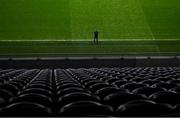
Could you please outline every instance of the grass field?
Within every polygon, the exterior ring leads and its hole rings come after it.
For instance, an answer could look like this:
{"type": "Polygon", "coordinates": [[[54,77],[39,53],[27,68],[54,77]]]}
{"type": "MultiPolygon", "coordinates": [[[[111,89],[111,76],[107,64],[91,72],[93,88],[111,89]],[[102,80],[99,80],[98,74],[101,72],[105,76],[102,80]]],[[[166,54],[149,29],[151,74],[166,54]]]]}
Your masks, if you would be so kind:
{"type": "Polygon", "coordinates": [[[26,56],[27,57],[34,57],[32,56],[41,57],[46,57],[67,56],[175,56],[180,54],[180,40],[145,40],[139,41],[126,40],[122,41],[102,41],[95,45],[92,41],[11,41],[9,42],[5,41],[1,41],[0,46],[0,52],[1,56],[7,57],[11,56],[22,57],[26,56]]]}
{"type": "Polygon", "coordinates": [[[161,55],[176,55],[180,53],[180,13],[179,0],[0,0],[0,55],[31,56],[43,56],[72,55],[76,54],[87,55],[161,55]],[[95,45],[91,42],[93,31],[99,30],[101,41],[99,45],[95,45]]]}

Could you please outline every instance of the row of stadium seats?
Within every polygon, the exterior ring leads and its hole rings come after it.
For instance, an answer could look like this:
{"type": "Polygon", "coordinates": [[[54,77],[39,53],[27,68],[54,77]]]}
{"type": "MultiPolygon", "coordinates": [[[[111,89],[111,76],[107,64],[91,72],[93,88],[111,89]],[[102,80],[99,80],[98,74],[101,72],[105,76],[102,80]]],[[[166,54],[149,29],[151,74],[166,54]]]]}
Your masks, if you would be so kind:
{"type": "Polygon", "coordinates": [[[74,69],[42,69],[44,70],[36,69],[22,69],[16,70],[14,69],[0,70],[0,116],[38,116],[67,116],[69,117],[74,116],[78,117],[99,116],[107,117],[112,116],[125,116],[129,117],[134,116],[138,117],[143,116],[180,116],[180,67],[138,67],[136,68],[126,67],[124,68],[92,68],[88,69],[84,68],[74,69]]]}

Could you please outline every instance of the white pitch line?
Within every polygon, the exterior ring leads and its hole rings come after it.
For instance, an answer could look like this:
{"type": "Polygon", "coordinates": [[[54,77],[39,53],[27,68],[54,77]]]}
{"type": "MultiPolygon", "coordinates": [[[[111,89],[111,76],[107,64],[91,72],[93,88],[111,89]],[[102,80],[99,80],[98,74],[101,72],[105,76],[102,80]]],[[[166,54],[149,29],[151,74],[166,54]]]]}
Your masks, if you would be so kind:
{"type": "MultiPolygon", "coordinates": [[[[13,40],[12,38],[11,40],[7,39],[8,40],[4,39],[0,39],[0,42],[41,42],[39,41],[44,42],[50,42],[48,41],[57,42],[67,42],[65,41],[69,42],[74,41],[76,42],[81,41],[87,42],[85,41],[93,41],[93,39],[77,39],[71,40],[69,39],[70,40],[66,39],[68,40],[62,39],[36,39],[38,40],[34,39],[30,40],[32,39],[21,39],[23,40],[19,39],[18,40],[16,39],[13,40]]],[[[100,42],[113,41],[154,41],[154,39],[99,39],[100,42]]],[[[164,41],[168,40],[166,41],[171,40],[171,41],[174,40],[180,40],[180,39],[155,39],[155,41],[164,41]]]]}
{"type": "Polygon", "coordinates": [[[64,55],[69,54],[67,55],[72,54],[78,55],[77,54],[89,55],[90,54],[90,55],[95,54],[96,55],[101,54],[102,55],[106,54],[111,55],[119,55],[124,54],[122,55],[127,54],[148,54],[149,53],[149,54],[153,53],[166,54],[172,54],[176,53],[177,54],[178,53],[179,55],[179,52],[142,52],[143,53],[137,52],[129,52],[125,53],[23,53],[16,54],[18,53],[12,53],[0,54],[1,55],[23,55],[38,54],[46,54],[51,55],[55,54],[60,55],[64,55]]]}

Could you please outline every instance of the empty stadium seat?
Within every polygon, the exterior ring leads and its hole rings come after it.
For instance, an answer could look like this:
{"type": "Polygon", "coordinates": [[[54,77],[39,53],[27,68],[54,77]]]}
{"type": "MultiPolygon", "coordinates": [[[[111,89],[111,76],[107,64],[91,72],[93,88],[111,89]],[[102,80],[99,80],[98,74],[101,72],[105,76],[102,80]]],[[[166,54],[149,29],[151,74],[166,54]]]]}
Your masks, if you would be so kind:
{"type": "Polygon", "coordinates": [[[0,108],[4,106],[6,102],[5,101],[4,99],[0,97],[0,108]]]}
{"type": "Polygon", "coordinates": [[[180,84],[180,80],[170,80],[169,83],[179,85],[180,84]]]}
{"type": "Polygon", "coordinates": [[[180,94],[180,86],[176,86],[178,87],[175,87],[171,89],[170,90],[175,92],[179,94],[180,94]]]}
{"type": "Polygon", "coordinates": [[[97,95],[102,99],[103,99],[107,96],[113,93],[120,92],[128,92],[128,90],[126,89],[119,89],[115,87],[104,87],[106,88],[102,88],[96,91],[95,94],[97,95]]]}
{"type": "Polygon", "coordinates": [[[173,92],[163,91],[162,92],[158,92],[151,95],[150,98],[151,99],[159,103],[167,103],[173,105],[179,104],[180,103],[179,98],[180,100],[180,95],[173,92]]]}
{"type": "Polygon", "coordinates": [[[122,105],[118,107],[117,111],[116,109],[117,116],[134,117],[143,117],[150,116],[148,117],[153,116],[154,118],[154,116],[158,117],[156,116],[162,116],[162,115],[171,113],[173,108],[169,105],[165,104],[158,104],[152,101],[146,100],[134,100],[136,101],[132,101],[122,105]]]}
{"type": "Polygon", "coordinates": [[[131,91],[138,88],[147,86],[144,84],[132,83],[128,83],[121,86],[121,88],[123,88],[127,89],[131,91]]]}
{"type": "Polygon", "coordinates": [[[30,93],[34,94],[32,93],[37,94],[44,95],[50,97],[52,96],[52,92],[48,90],[46,90],[39,88],[29,88],[24,90],[20,92],[19,91],[19,95],[28,94],[32,94],[30,93]]]}
{"type": "Polygon", "coordinates": [[[62,114],[62,116],[75,117],[93,117],[91,116],[96,117],[105,117],[112,116],[113,108],[109,106],[100,104],[100,103],[93,101],[79,101],[77,102],[73,102],[68,104],[62,108],[60,110],[60,114],[62,114]]]}
{"type": "Polygon", "coordinates": [[[124,104],[130,101],[134,100],[145,99],[145,97],[141,95],[129,94],[131,93],[123,92],[115,92],[117,93],[113,93],[109,95],[104,98],[105,103],[110,105],[114,107],[115,108],[121,105],[122,104],[124,104]]]}
{"type": "Polygon", "coordinates": [[[61,105],[61,107],[72,102],[79,101],[89,100],[92,101],[99,101],[100,99],[96,96],[94,96],[88,93],[84,92],[73,92],[75,93],[70,93],[64,96],[60,97],[59,96],[58,102],[60,107],[61,105]]]}
{"type": "Polygon", "coordinates": [[[112,83],[112,84],[117,86],[118,87],[119,87],[129,82],[125,80],[119,80],[112,83]]]}
{"type": "Polygon", "coordinates": [[[163,88],[159,88],[147,87],[140,87],[142,88],[138,88],[134,90],[133,89],[133,93],[138,94],[143,94],[147,96],[149,96],[153,94],[154,93],[156,93],[160,91],[164,91],[164,89],[163,88]]]}
{"type": "Polygon", "coordinates": [[[145,78],[137,78],[130,80],[133,82],[139,83],[147,79],[145,78]]]}
{"type": "Polygon", "coordinates": [[[157,83],[161,83],[161,81],[159,80],[152,80],[146,79],[148,80],[145,80],[140,83],[145,84],[146,84],[150,86],[151,86],[157,83]]]}
{"type": "Polygon", "coordinates": [[[1,115],[3,116],[10,117],[14,116],[12,117],[24,117],[28,116],[30,117],[33,116],[31,117],[36,116],[42,116],[40,117],[46,116],[46,117],[50,115],[51,114],[51,110],[49,108],[45,107],[42,105],[36,103],[24,102],[16,102],[18,103],[14,103],[9,105],[2,110],[1,115]]]}
{"type": "Polygon", "coordinates": [[[31,93],[27,93],[29,94],[23,94],[16,97],[14,97],[10,99],[10,103],[21,102],[27,102],[38,103],[45,106],[51,107],[52,102],[53,102],[51,98],[51,97],[46,96],[41,94],[31,93]]]}
{"type": "Polygon", "coordinates": [[[60,90],[57,92],[58,96],[63,96],[71,93],[84,92],[90,93],[90,91],[88,91],[82,88],[76,87],[70,87],[72,88],[68,88],[61,90],[60,90]]]}
{"type": "Polygon", "coordinates": [[[180,103],[178,104],[176,104],[174,109],[172,113],[171,112],[171,116],[169,114],[169,117],[173,117],[172,116],[172,115],[176,115],[176,118],[178,116],[179,118],[180,114],[180,103]]]}
{"type": "Polygon", "coordinates": [[[96,84],[95,84],[89,87],[89,90],[93,92],[94,93],[99,90],[103,88],[110,87],[114,87],[110,85],[105,83],[98,83],[96,84]]]}
{"type": "Polygon", "coordinates": [[[164,88],[168,90],[173,88],[177,86],[177,84],[163,83],[157,83],[153,85],[153,87],[157,87],[164,88]]]}
{"type": "Polygon", "coordinates": [[[31,85],[27,86],[27,88],[34,88],[47,90],[51,91],[51,87],[47,86],[43,84],[29,84],[31,85]]]}
{"type": "Polygon", "coordinates": [[[0,97],[2,98],[6,101],[7,101],[14,95],[12,93],[7,90],[1,89],[0,90],[0,97]]]}
{"type": "Polygon", "coordinates": [[[62,90],[67,88],[76,87],[82,88],[82,86],[78,84],[72,83],[74,84],[65,84],[58,86],[57,87],[58,90],[62,90]]]}
{"type": "Polygon", "coordinates": [[[101,84],[101,81],[95,80],[91,80],[93,81],[86,82],[84,85],[87,87],[89,87],[95,84],[101,84]]]}
{"type": "Polygon", "coordinates": [[[112,78],[105,81],[108,82],[109,84],[113,84],[112,83],[117,81],[121,79],[113,78],[112,78]]]}
{"type": "Polygon", "coordinates": [[[87,69],[83,68],[75,69],[57,69],[53,70],[49,69],[25,69],[15,70],[17,69],[0,70],[0,117],[4,116],[25,117],[29,116],[54,117],[91,117],[95,116],[108,117],[146,117],[176,116],[180,116],[180,97],[179,76],[180,68],[154,67],[127,67],[125,68],[93,68],[87,69]]]}
{"type": "Polygon", "coordinates": [[[18,89],[22,89],[24,86],[24,85],[18,82],[10,81],[12,82],[7,83],[14,86],[18,88],[18,89]]]}
{"type": "Polygon", "coordinates": [[[11,94],[16,94],[19,90],[16,86],[9,84],[1,84],[0,87],[0,89],[4,90],[8,90],[6,91],[13,93],[11,94]]]}

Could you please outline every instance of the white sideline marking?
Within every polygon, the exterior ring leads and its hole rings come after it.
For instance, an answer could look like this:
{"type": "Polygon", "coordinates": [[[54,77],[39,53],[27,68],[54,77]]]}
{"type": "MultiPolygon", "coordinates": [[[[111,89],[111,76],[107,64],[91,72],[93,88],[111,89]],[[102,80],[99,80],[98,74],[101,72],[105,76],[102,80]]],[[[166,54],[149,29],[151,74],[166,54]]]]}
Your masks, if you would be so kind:
{"type": "MultiPolygon", "coordinates": [[[[16,40],[17,39],[12,40],[14,39],[11,40],[7,39],[8,40],[4,39],[0,39],[0,42],[40,42],[38,41],[47,42],[51,41],[56,42],[63,42],[68,41],[66,42],[75,41],[75,42],[78,41],[76,42],[81,41],[85,41],[83,42],[89,41],[93,41],[93,39],[73,39],[75,40],[67,39],[68,40],[62,39],[36,39],[38,40],[34,39],[30,40],[32,39],[24,39],[20,40],[22,39],[16,40]]],[[[166,41],[170,40],[172,41],[173,40],[180,40],[180,39],[100,39],[98,40],[102,42],[111,41],[157,41],[155,40],[160,41],[165,41],[168,40],[166,41]]]]}
{"type": "Polygon", "coordinates": [[[71,54],[78,55],[76,54],[85,55],[92,55],[94,54],[97,55],[95,54],[99,55],[97,54],[104,55],[104,54],[111,55],[118,55],[133,54],[149,54],[147,53],[152,54],[152,53],[161,54],[172,54],[177,53],[175,54],[180,54],[179,52],[141,52],[143,53],[137,52],[129,52],[125,53],[9,53],[3,54],[1,53],[0,55],[25,55],[38,54],[42,54],[55,55],[53,54],[60,55],[67,55],[71,54]]]}

